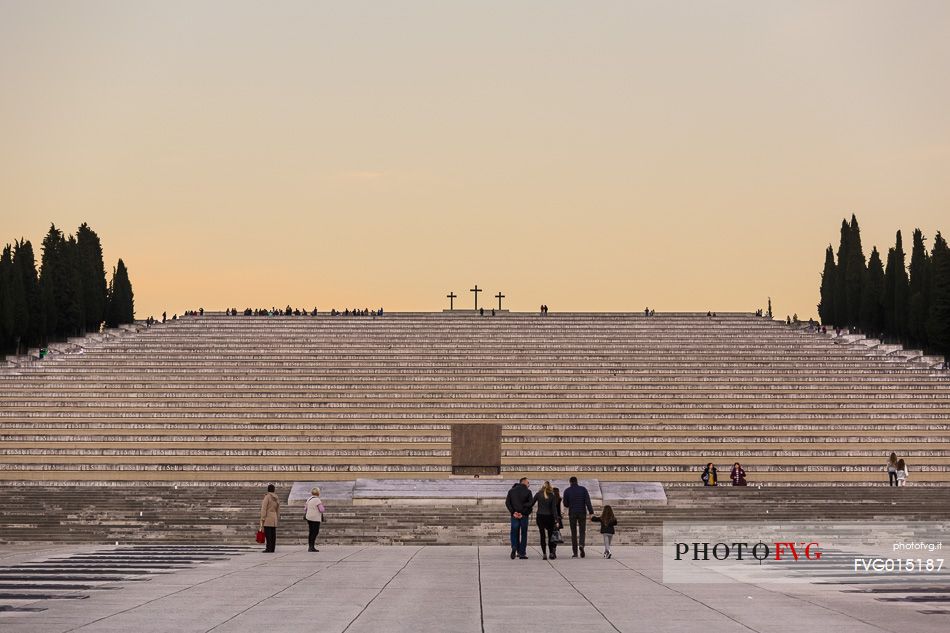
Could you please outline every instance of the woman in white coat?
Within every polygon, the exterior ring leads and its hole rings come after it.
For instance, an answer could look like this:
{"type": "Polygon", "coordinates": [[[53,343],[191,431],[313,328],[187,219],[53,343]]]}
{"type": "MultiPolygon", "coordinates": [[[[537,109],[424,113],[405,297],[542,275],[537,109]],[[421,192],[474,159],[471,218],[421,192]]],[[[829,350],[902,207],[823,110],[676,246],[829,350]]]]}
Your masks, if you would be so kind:
{"type": "Polygon", "coordinates": [[[311,496],[307,501],[305,505],[305,519],[307,520],[309,529],[308,538],[308,551],[313,552],[319,551],[315,547],[315,541],[319,532],[325,508],[320,497],[320,491],[319,487],[314,487],[311,491],[311,496]]]}

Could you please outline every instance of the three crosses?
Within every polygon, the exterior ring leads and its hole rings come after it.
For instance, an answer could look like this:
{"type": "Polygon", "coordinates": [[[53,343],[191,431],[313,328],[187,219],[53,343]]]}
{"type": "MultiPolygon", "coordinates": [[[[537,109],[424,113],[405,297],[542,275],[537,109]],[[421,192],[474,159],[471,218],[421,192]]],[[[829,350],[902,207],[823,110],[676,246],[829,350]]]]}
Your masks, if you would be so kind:
{"type": "MultiPolygon", "coordinates": [[[[474,294],[474,300],[475,310],[478,310],[478,293],[484,292],[484,289],[479,289],[476,283],[474,288],[469,290],[474,294]]],[[[450,299],[450,310],[454,310],[454,300],[457,296],[454,291],[445,296],[450,299]]],[[[502,310],[502,299],[507,296],[499,291],[499,293],[494,297],[498,299],[498,309],[502,310]]]]}

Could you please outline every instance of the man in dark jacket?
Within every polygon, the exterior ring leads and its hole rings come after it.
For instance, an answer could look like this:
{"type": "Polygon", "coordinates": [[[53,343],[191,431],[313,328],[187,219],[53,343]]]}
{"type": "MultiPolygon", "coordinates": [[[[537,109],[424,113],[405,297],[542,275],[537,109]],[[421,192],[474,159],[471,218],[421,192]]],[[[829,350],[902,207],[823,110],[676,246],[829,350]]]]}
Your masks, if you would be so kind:
{"type": "Polygon", "coordinates": [[[506,507],[511,515],[511,529],[510,533],[511,549],[511,558],[527,559],[526,551],[529,519],[534,501],[532,493],[528,487],[529,483],[528,478],[523,478],[509,490],[506,500],[506,507]]]}
{"type": "Polygon", "coordinates": [[[588,515],[593,515],[593,509],[589,493],[586,487],[578,485],[577,477],[571,476],[570,485],[565,491],[563,497],[563,503],[568,509],[573,554],[572,558],[577,558],[579,549],[581,558],[585,557],[586,524],[588,515]],[[578,529],[580,533],[578,542],[578,529]]]}

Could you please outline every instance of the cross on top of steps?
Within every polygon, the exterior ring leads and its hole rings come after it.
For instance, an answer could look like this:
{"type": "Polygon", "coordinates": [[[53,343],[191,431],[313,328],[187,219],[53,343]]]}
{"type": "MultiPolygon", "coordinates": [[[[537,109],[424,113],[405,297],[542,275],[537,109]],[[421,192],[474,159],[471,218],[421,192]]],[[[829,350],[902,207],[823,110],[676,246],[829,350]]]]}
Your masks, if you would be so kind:
{"type": "Polygon", "coordinates": [[[477,285],[476,283],[474,289],[470,289],[470,292],[473,292],[475,297],[475,310],[478,310],[478,303],[477,301],[478,293],[484,291],[483,289],[479,289],[477,285]]]}

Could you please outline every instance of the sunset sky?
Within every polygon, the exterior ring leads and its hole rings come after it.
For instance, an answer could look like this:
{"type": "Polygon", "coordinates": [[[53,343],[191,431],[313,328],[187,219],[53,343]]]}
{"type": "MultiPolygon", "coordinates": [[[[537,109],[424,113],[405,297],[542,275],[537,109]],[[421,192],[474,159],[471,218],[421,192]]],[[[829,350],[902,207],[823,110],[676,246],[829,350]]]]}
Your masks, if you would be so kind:
{"type": "Polygon", "coordinates": [[[121,255],[134,283],[138,318],[186,309],[274,305],[439,310],[451,289],[470,307],[472,285],[506,294],[512,309],[591,310],[756,310],[772,295],[777,315],[815,316],[824,248],[836,238],[841,218],[857,212],[866,246],[890,247],[896,229],[950,232],[950,2],[776,2],[767,1],[541,2],[266,2],[0,1],[0,240],[28,237],[37,245],[51,222],[70,231],[86,220],[103,238],[109,270],[121,255]]]}

